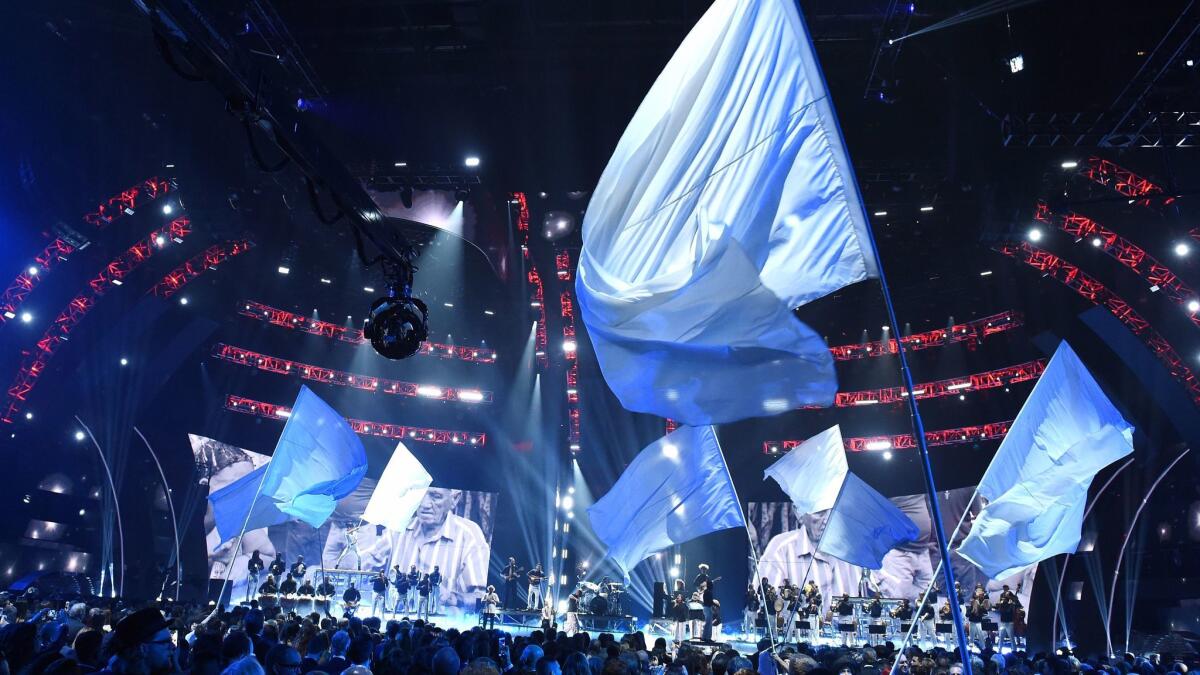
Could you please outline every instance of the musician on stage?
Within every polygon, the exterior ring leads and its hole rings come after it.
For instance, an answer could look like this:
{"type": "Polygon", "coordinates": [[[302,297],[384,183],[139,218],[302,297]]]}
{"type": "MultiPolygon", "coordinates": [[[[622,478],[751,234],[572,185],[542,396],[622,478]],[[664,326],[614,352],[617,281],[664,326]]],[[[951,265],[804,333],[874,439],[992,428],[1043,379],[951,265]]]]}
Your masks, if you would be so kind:
{"type": "Polygon", "coordinates": [[[427,621],[429,620],[431,601],[431,582],[428,574],[423,574],[418,584],[418,595],[419,599],[418,614],[418,618],[422,618],[427,621]]]}
{"type": "Polygon", "coordinates": [[[499,606],[500,600],[493,585],[489,585],[482,599],[483,609],[483,613],[481,617],[481,623],[485,629],[494,629],[496,618],[499,613],[499,606]]]}
{"type": "MultiPolygon", "coordinates": [[[[882,603],[878,597],[874,597],[868,604],[865,611],[870,619],[870,625],[883,625],[882,619],[883,613],[882,603]]],[[[872,635],[868,627],[866,637],[869,644],[873,640],[872,635]]]]}
{"type": "Polygon", "coordinates": [[[517,565],[516,559],[510,556],[506,565],[502,570],[502,574],[504,581],[504,608],[511,609],[514,607],[516,582],[522,571],[517,565]]]}
{"type": "Polygon", "coordinates": [[[371,611],[371,616],[380,616],[386,612],[386,607],[387,591],[390,584],[385,571],[380,569],[372,581],[372,585],[373,597],[371,611]]]}
{"type": "Polygon", "coordinates": [[[760,585],[765,604],[762,608],[762,613],[765,620],[769,622],[774,620],[775,613],[774,608],[777,597],[776,591],[769,581],[768,577],[764,576],[761,579],[760,585]]]}
{"type": "Polygon", "coordinates": [[[854,606],[851,602],[848,594],[844,593],[835,603],[835,609],[838,616],[838,629],[842,636],[843,646],[848,646],[850,632],[841,631],[840,623],[841,624],[854,622],[854,606]]]}
{"type": "Polygon", "coordinates": [[[335,587],[329,579],[323,577],[322,582],[316,587],[316,596],[320,607],[328,614],[330,607],[330,601],[336,591],[335,587]]]}
{"type": "Polygon", "coordinates": [[[435,615],[440,614],[441,610],[441,600],[440,589],[442,581],[442,577],[439,565],[434,565],[433,570],[428,576],[430,587],[430,608],[429,613],[435,615]]]}
{"type": "Polygon", "coordinates": [[[711,579],[703,582],[701,587],[702,595],[702,601],[704,616],[704,624],[702,634],[702,639],[707,642],[711,642],[713,633],[714,619],[718,618],[715,613],[718,611],[714,597],[714,585],[715,579],[711,579]]]}
{"type": "Polygon", "coordinates": [[[759,595],[752,582],[747,587],[745,595],[745,600],[743,618],[743,634],[750,635],[754,633],[755,621],[761,604],[759,595]]]}
{"type": "Polygon", "coordinates": [[[969,623],[969,634],[972,641],[982,648],[985,641],[985,635],[981,624],[986,619],[991,608],[990,601],[981,583],[977,584],[967,610],[967,616],[969,623]]]}
{"type": "Polygon", "coordinates": [[[907,624],[911,624],[914,612],[907,599],[901,599],[898,605],[890,612],[890,616],[900,622],[899,628],[901,633],[907,633],[904,627],[907,624]]]}
{"type": "Polygon", "coordinates": [[[361,595],[352,581],[343,595],[343,604],[344,616],[348,618],[354,615],[361,599],[361,595]]]}
{"type": "Polygon", "coordinates": [[[409,589],[407,576],[401,569],[399,565],[394,565],[392,569],[392,583],[396,592],[396,599],[393,609],[393,615],[407,611],[406,603],[409,589]]]}
{"type": "Polygon", "coordinates": [[[935,621],[936,613],[934,601],[929,600],[921,606],[918,615],[920,628],[917,640],[926,639],[931,646],[934,643],[936,635],[935,630],[935,621]]]}
{"type": "Polygon", "coordinates": [[[288,573],[285,579],[279,585],[279,593],[286,609],[288,609],[287,604],[292,604],[294,609],[295,595],[299,586],[292,574],[288,573]]]}
{"type": "Polygon", "coordinates": [[[544,599],[541,611],[541,625],[543,633],[547,636],[552,636],[556,634],[557,627],[556,616],[556,611],[554,607],[552,598],[548,592],[544,599]]]}
{"type": "Polygon", "coordinates": [[[526,605],[526,610],[531,611],[535,611],[539,609],[541,605],[541,590],[542,584],[546,577],[542,567],[541,563],[537,563],[528,574],[528,581],[526,605]]]}
{"type": "Polygon", "coordinates": [[[572,638],[579,631],[578,616],[580,601],[582,594],[582,590],[578,588],[568,596],[568,601],[564,629],[567,636],[572,638]]]}
{"type": "Polygon", "coordinates": [[[951,599],[947,597],[938,613],[940,622],[943,623],[953,623],[953,610],[951,607],[951,599]]]}
{"type": "Polygon", "coordinates": [[[408,610],[415,613],[419,608],[419,584],[421,575],[417,568],[416,564],[411,564],[407,574],[408,590],[408,601],[407,599],[408,610]]]}
{"type": "Polygon", "coordinates": [[[255,550],[247,563],[247,570],[248,574],[246,588],[246,601],[249,601],[254,591],[259,585],[260,572],[264,569],[265,564],[260,555],[259,551],[255,550]]]}
{"type": "Polygon", "coordinates": [[[810,580],[805,585],[803,593],[805,600],[804,612],[810,625],[810,636],[814,641],[820,635],[821,615],[823,600],[819,587],[814,581],[810,580]]]}
{"type": "Polygon", "coordinates": [[[269,570],[270,574],[275,576],[277,579],[282,578],[286,570],[286,566],[283,558],[283,554],[277,552],[276,557],[270,565],[269,570]]]}
{"type": "Polygon", "coordinates": [[[278,588],[273,574],[268,574],[265,582],[257,589],[260,596],[273,596],[278,594],[278,588]]]}
{"type": "Polygon", "coordinates": [[[310,580],[305,579],[297,590],[297,594],[302,597],[312,598],[315,594],[315,590],[310,580]]]}
{"type": "Polygon", "coordinates": [[[1003,645],[1006,635],[1012,649],[1016,650],[1017,646],[1015,639],[1014,623],[1016,618],[1017,611],[1023,608],[1018,596],[1011,591],[1009,586],[1004,584],[996,605],[999,616],[999,636],[997,640],[996,648],[1000,649],[1003,645]]]}
{"type": "Polygon", "coordinates": [[[298,580],[303,580],[307,572],[307,567],[304,561],[303,555],[298,555],[295,563],[291,567],[290,571],[293,577],[298,580]]]}
{"type": "Polygon", "coordinates": [[[686,636],[686,628],[689,618],[689,610],[688,605],[682,593],[676,593],[669,614],[670,618],[674,620],[674,640],[676,647],[682,644],[686,636]]]}

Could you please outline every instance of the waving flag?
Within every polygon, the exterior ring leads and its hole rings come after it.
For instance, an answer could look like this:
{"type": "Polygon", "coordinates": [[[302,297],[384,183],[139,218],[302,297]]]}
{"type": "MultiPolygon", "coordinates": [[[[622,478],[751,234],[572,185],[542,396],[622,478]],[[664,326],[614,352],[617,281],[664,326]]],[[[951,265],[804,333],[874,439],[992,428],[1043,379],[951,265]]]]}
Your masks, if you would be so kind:
{"type": "Polygon", "coordinates": [[[884,555],[900,545],[916,541],[920,535],[919,527],[894,504],[852,473],[847,473],[844,484],[830,515],[820,542],[819,551],[854,565],[875,570],[882,569],[884,555]]]}
{"type": "Polygon", "coordinates": [[[843,441],[838,424],[795,447],[764,471],[764,478],[769,477],[776,481],[793,502],[797,513],[812,513],[832,508],[848,471],[843,441]]]}
{"type": "Polygon", "coordinates": [[[366,474],[367,460],[361,441],[343,417],[307,388],[302,386],[270,461],[210,496],[217,528],[222,542],[239,535],[246,521],[246,530],[252,530],[296,519],[319,528],[334,510],[337,500],[350,494],[366,474]]]}
{"type": "Polygon", "coordinates": [[[401,441],[396,447],[362,515],[362,519],[373,524],[382,525],[388,529],[397,532],[405,530],[432,483],[432,477],[401,441]]]}
{"type": "Polygon", "coordinates": [[[607,556],[628,573],[641,561],[655,552],[715,531],[745,526],[745,520],[713,428],[684,426],[644,448],[629,465],[610,491],[587,510],[593,531],[608,547],[607,556]]]}
{"type": "Polygon", "coordinates": [[[866,214],[809,35],[793,0],[716,0],[688,35],[649,92],[624,133],[590,201],[585,219],[577,285],[580,307],[605,378],[625,407],[699,425],[781,413],[804,404],[831,405],[837,387],[832,359],[822,338],[792,315],[791,310],[854,282],[878,276],[866,214]]]}
{"type": "Polygon", "coordinates": [[[1096,473],[1112,462],[1131,453],[1133,427],[1120,414],[1065,340],[1060,344],[1000,446],[977,490],[987,501],[957,552],[993,578],[1002,578],[1055,555],[1075,551],[1079,544],[1088,489],[1096,473]]]}

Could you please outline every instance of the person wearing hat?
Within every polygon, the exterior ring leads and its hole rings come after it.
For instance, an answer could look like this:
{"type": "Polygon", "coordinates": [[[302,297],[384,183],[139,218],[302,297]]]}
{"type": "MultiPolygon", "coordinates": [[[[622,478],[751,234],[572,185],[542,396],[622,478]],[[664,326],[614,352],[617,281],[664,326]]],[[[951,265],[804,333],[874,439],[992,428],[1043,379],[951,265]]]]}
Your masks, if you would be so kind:
{"type": "Polygon", "coordinates": [[[168,624],[159,610],[151,607],[139,610],[130,614],[117,623],[107,647],[107,653],[110,657],[107,667],[100,675],[162,675],[179,671],[175,656],[175,650],[168,624]]]}
{"type": "Polygon", "coordinates": [[[1015,651],[1017,647],[1015,639],[1014,623],[1017,610],[1021,608],[1021,604],[1016,594],[1011,591],[1009,585],[1004,584],[998,599],[997,606],[999,617],[999,636],[997,642],[997,648],[1003,646],[1006,636],[1010,645],[1015,651]]]}

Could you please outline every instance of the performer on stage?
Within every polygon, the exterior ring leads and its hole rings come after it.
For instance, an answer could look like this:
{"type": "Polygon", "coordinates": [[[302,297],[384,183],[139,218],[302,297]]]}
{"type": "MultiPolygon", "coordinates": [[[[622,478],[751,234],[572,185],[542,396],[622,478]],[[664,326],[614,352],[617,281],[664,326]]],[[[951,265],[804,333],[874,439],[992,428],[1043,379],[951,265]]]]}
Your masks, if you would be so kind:
{"type": "Polygon", "coordinates": [[[331,581],[327,578],[323,578],[322,582],[316,587],[316,595],[318,604],[325,613],[329,614],[331,599],[334,595],[336,591],[335,587],[331,581]]]}
{"type": "Polygon", "coordinates": [[[260,555],[259,551],[255,550],[247,563],[247,570],[248,574],[246,588],[246,601],[248,602],[259,585],[260,572],[264,569],[265,564],[260,555]]]}
{"type": "Polygon", "coordinates": [[[541,563],[537,563],[528,574],[528,582],[526,608],[529,611],[537,611],[541,606],[541,586],[546,577],[542,567],[541,563]]]}
{"type": "Polygon", "coordinates": [[[303,580],[307,572],[307,567],[304,561],[303,555],[298,555],[295,563],[291,567],[290,571],[293,577],[297,580],[303,580]]]}
{"type": "Polygon", "coordinates": [[[541,610],[541,624],[543,633],[547,636],[555,635],[557,630],[556,611],[553,605],[553,600],[548,592],[544,599],[541,610]]]}
{"type": "Polygon", "coordinates": [[[265,582],[257,589],[260,596],[276,596],[278,593],[278,588],[273,574],[268,574],[265,582]]]}
{"type": "Polygon", "coordinates": [[[504,582],[504,607],[508,609],[514,608],[516,583],[522,571],[517,565],[515,557],[510,556],[506,565],[503,569],[502,574],[504,582]]]}
{"type": "Polygon", "coordinates": [[[499,606],[500,600],[493,585],[489,585],[482,599],[483,607],[483,614],[481,617],[481,623],[485,629],[494,629],[496,618],[499,612],[499,606]]]}
{"type": "Polygon", "coordinates": [[[927,640],[929,645],[934,644],[935,638],[935,619],[936,613],[935,606],[933,601],[928,601],[920,608],[918,616],[920,628],[918,640],[923,639],[927,640]]]}
{"type": "Polygon", "coordinates": [[[269,570],[270,574],[276,577],[277,579],[282,578],[286,570],[286,566],[283,557],[283,553],[277,553],[275,558],[270,565],[269,570]]]}
{"type": "Polygon", "coordinates": [[[305,579],[299,587],[297,591],[298,595],[311,597],[315,596],[315,589],[310,580],[305,579]]]}
{"type": "Polygon", "coordinates": [[[702,593],[702,601],[704,616],[704,624],[702,632],[702,639],[707,642],[712,642],[713,627],[716,609],[713,586],[715,580],[709,580],[702,582],[700,589],[702,593]]]}
{"type": "Polygon", "coordinates": [[[407,606],[409,612],[416,613],[419,609],[419,584],[421,576],[416,564],[411,564],[407,573],[408,593],[407,606]]]}
{"type": "Polygon", "coordinates": [[[371,616],[381,616],[386,613],[387,601],[387,594],[389,583],[385,570],[379,570],[372,582],[373,600],[372,598],[371,616]]]}
{"type": "Polygon", "coordinates": [[[745,595],[745,600],[743,616],[743,634],[750,635],[754,633],[755,623],[755,619],[757,615],[761,604],[759,594],[751,582],[747,587],[745,595]]]}
{"type": "Polygon", "coordinates": [[[689,618],[689,609],[682,593],[677,593],[674,597],[673,606],[672,604],[670,615],[674,622],[674,640],[676,647],[682,644],[686,636],[686,628],[689,618]]]}
{"type": "Polygon", "coordinates": [[[394,565],[392,569],[393,580],[392,582],[396,592],[396,599],[393,609],[393,614],[407,612],[406,602],[409,588],[406,574],[401,569],[399,565],[394,565]]]}
{"type": "Polygon", "coordinates": [[[343,595],[343,605],[344,617],[348,618],[354,615],[361,599],[361,595],[352,581],[343,595]]]}
{"type": "Polygon", "coordinates": [[[568,637],[573,637],[579,631],[578,616],[580,601],[583,591],[578,588],[569,595],[564,629],[568,637]]]}
{"type": "Polygon", "coordinates": [[[835,608],[838,618],[838,630],[842,637],[843,646],[850,646],[849,643],[851,632],[841,630],[841,624],[855,623],[854,616],[854,607],[849,598],[849,594],[843,594],[841,598],[837,600],[835,608]]]}
{"type": "Polygon", "coordinates": [[[977,584],[967,610],[967,616],[969,624],[969,638],[981,648],[984,646],[985,638],[982,623],[986,619],[991,608],[990,602],[982,584],[977,584]]]}
{"type": "Polygon", "coordinates": [[[431,602],[430,614],[437,615],[441,613],[441,590],[442,577],[439,565],[434,565],[433,570],[429,575],[430,593],[431,602]]]}
{"type": "Polygon", "coordinates": [[[292,574],[288,573],[285,579],[279,585],[279,591],[281,603],[285,610],[294,609],[295,594],[297,593],[298,585],[292,574]]]}
{"type": "Polygon", "coordinates": [[[901,599],[899,603],[890,613],[891,617],[899,621],[899,632],[903,634],[907,633],[905,626],[910,625],[913,617],[913,610],[907,599],[901,599]]]}
{"type": "Polygon", "coordinates": [[[951,606],[951,600],[948,596],[939,610],[938,615],[940,623],[953,623],[953,610],[951,606]]]}
{"type": "Polygon", "coordinates": [[[419,600],[418,613],[418,618],[422,618],[427,621],[429,621],[431,601],[431,584],[429,574],[423,574],[418,584],[418,596],[419,600]]]}
{"type": "Polygon", "coordinates": [[[1017,650],[1015,638],[1014,624],[1016,616],[1018,610],[1023,608],[1018,596],[1010,590],[1009,586],[1004,584],[997,603],[997,608],[999,616],[999,635],[996,646],[999,650],[1003,645],[1007,636],[1011,649],[1017,650]]]}

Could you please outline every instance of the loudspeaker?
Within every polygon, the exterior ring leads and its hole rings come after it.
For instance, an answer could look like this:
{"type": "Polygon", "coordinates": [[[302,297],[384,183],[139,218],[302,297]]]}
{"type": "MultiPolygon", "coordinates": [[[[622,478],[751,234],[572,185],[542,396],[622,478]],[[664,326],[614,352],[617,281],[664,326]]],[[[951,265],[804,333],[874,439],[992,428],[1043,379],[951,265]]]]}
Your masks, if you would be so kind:
{"type": "Polygon", "coordinates": [[[667,598],[666,583],[663,581],[655,581],[653,589],[653,618],[662,618],[666,617],[667,609],[667,598]]]}

